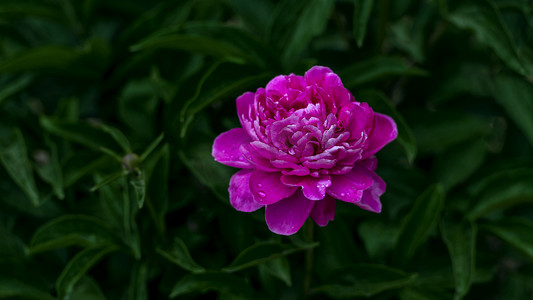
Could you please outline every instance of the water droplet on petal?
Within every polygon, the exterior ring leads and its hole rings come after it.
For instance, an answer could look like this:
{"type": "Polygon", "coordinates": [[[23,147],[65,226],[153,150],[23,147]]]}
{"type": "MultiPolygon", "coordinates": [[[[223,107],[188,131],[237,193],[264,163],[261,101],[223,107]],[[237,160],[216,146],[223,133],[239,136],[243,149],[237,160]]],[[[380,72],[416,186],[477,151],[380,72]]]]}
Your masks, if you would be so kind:
{"type": "Polygon", "coordinates": [[[266,196],[266,193],[262,191],[258,192],[258,195],[263,198],[264,197],[266,196]]]}
{"type": "Polygon", "coordinates": [[[261,188],[262,187],[264,186],[260,183],[258,183],[257,186],[261,188]]]}
{"type": "Polygon", "coordinates": [[[347,195],[344,193],[340,193],[341,198],[342,197],[345,197],[347,195]]]}

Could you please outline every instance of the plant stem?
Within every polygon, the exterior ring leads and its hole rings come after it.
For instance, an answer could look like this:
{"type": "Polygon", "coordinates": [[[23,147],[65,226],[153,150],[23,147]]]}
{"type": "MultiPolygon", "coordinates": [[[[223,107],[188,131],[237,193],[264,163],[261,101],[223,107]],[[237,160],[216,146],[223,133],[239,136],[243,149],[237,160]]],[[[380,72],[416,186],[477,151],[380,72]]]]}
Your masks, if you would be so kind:
{"type": "MultiPolygon", "coordinates": [[[[311,248],[306,251],[305,256],[305,275],[303,284],[304,292],[303,297],[307,296],[310,291],[312,275],[313,261],[313,248],[311,248]]],[[[308,220],[304,226],[304,237],[307,242],[312,243],[314,240],[314,225],[312,220],[308,220]]]]}

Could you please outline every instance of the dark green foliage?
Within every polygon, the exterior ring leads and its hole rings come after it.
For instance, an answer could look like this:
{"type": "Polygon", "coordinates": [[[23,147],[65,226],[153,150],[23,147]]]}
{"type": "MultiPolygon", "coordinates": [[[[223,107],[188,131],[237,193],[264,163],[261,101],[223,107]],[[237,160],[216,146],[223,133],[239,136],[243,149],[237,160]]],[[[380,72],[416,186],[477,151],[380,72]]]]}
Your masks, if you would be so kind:
{"type": "Polygon", "coordinates": [[[0,1],[0,299],[214,299],[323,299],[352,298],[393,299],[533,299],[533,2],[529,0],[310,0],[170,0],[164,1],[126,0],[6,0],[0,1]],[[238,170],[216,163],[211,156],[212,141],[219,133],[239,126],[234,99],[246,91],[254,91],[278,74],[301,74],[315,64],[331,67],[359,101],[368,102],[376,111],[392,116],[398,125],[398,139],[378,153],[378,173],[387,183],[387,192],[382,196],[383,212],[377,215],[339,201],[335,219],[325,227],[305,227],[293,237],[281,237],[268,231],[263,212],[241,213],[230,207],[227,190],[230,176],[238,170]]]}

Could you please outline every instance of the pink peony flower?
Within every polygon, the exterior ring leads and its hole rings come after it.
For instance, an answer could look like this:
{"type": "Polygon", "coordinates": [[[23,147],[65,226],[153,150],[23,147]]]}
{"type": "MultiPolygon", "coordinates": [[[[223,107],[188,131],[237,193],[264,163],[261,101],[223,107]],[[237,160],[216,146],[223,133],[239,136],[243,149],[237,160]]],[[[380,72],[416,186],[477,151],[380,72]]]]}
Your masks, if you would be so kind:
{"type": "Polygon", "coordinates": [[[292,74],[287,76],[281,75],[274,78],[263,88],[259,88],[255,93],[247,92],[236,99],[238,114],[242,128],[235,128],[220,134],[214,141],[212,153],[215,160],[226,165],[243,169],[232,176],[229,188],[230,202],[235,209],[245,212],[252,212],[264,206],[266,223],[272,232],[283,235],[290,235],[297,232],[309,216],[320,226],[324,226],[335,217],[336,200],[352,203],[366,210],[379,213],[381,209],[380,196],[385,192],[386,183],[374,173],[378,163],[374,154],[398,136],[395,122],[388,116],[374,112],[366,103],[356,101],[350,92],[343,85],[339,77],[327,67],[313,66],[303,77],[292,74]]]}

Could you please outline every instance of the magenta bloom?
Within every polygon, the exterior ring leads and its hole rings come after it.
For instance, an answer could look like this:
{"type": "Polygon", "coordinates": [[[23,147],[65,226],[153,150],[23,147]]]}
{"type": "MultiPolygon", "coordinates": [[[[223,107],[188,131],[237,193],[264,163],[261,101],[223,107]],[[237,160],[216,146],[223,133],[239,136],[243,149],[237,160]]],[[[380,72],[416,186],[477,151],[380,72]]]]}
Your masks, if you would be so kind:
{"type": "Polygon", "coordinates": [[[370,211],[379,213],[381,209],[380,196],[385,192],[386,183],[374,173],[378,163],[374,154],[398,136],[395,122],[388,116],[374,112],[366,103],[356,102],[352,95],[343,85],[339,77],[327,67],[315,66],[306,72],[303,77],[292,74],[287,76],[281,75],[271,80],[265,88],[259,88],[255,93],[247,92],[236,99],[237,110],[242,128],[235,128],[221,134],[215,139],[212,154],[215,160],[226,165],[243,169],[232,176],[229,188],[230,202],[235,209],[246,212],[254,211],[264,206],[266,222],[271,231],[278,234],[289,235],[296,233],[309,216],[320,226],[324,226],[335,217],[336,200],[348,202],[370,211]]]}

